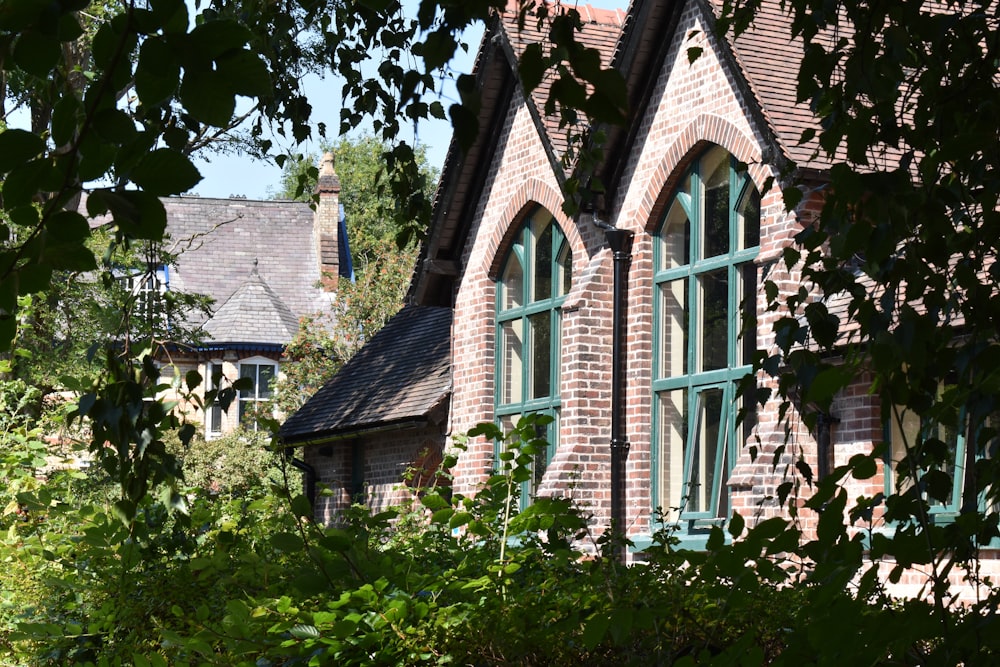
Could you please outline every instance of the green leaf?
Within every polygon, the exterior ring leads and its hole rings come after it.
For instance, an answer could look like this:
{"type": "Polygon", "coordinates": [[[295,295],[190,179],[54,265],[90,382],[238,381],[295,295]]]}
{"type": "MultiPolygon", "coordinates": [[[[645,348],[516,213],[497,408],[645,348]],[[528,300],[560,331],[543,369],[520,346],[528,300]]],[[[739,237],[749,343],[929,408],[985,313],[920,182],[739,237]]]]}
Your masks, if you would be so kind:
{"type": "MultiPolygon", "coordinates": [[[[83,108],[76,96],[68,95],[61,98],[53,107],[51,123],[52,140],[56,146],[62,146],[71,142],[76,135],[76,132],[83,115],[83,108]]],[[[5,157],[4,153],[0,152],[5,157]]]]}
{"type": "Polygon", "coordinates": [[[21,31],[36,21],[42,12],[48,8],[46,3],[35,0],[4,0],[0,5],[0,29],[15,32],[21,31]]]}
{"type": "Polygon", "coordinates": [[[44,153],[46,149],[45,141],[34,133],[18,129],[8,129],[0,133],[0,172],[6,173],[18,166],[44,153]]]}
{"type": "Polygon", "coordinates": [[[296,534],[287,532],[279,532],[271,536],[270,543],[274,548],[287,553],[293,553],[302,551],[304,545],[300,536],[296,534]]]}
{"type": "Polygon", "coordinates": [[[806,389],[806,398],[823,406],[829,406],[836,394],[842,389],[849,384],[853,376],[851,368],[843,366],[833,366],[820,371],[806,389]]]}
{"type": "Polygon", "coordinates": [[[289,629],[289,634],[298,639],[317,639],[321,636],[316,626],[301,624],[297,624],[289,629]]]}
{"type": "Polygon", "coordinates": [[[729,534],[734,538],[738,538],[743,532],[745,525],[745,521],[741,515],[734,511],[732,514],[729,524],[728,529],[729,534]]]}
{"type": "Polygon", "coordinates": [[[42,185],[52,170],[50,161],[44,158],[38,158],[21,164],[10,171],[2,187],[4,207],[8,209],[31,204],[32,200],[42,191],[42,185]]]}
{"type": "Polygon", "coordinates": [[[175,150],[168,148],[162,148],[153,151],[144,157],[132,171],[131,178],[137,185],[147,192],[161,196],[180,194],[191,189],[202,179],[201,175],[188,157],[175,150]]]}
{"type": "Polygon", "coordinates": [[[447,507],[436,511],[432,513],[431,520],[432,522],[438,524],[442,524],[450,520],[454,514],[454,509],[447,507]]]}
{"type": "Polygon", "coordinates": [[[217,65],[219,75],[225,78],[230,89],[237,94],[254,97],[266,96],[274,91],[268,69],[260,57],[248,50],[240,50],[222,57],[218,60],[217,65]]]}
{"type": "Polygon", "coordinates": [[[58,239],[55,245],[48,242],[52,235],[46,233],[46,245],[44,259],[52,269],[79,272],[96,270],[98,266],[94,253],[84,244],[59,243],[58,239]]]}
{"type": "Polygon", "coordinates": [[[425,495],[420,499],[423,506],[432,511],[436,511],[450,507],[449,502],[437,493],[430,493],[425,495]]]}
{"type": "Polygon", "coordinates": [[[531,92],[540,85],[547,68],[547,64],[542,52],[542,45],[536,42],[532,42],[526,46],[518,62],[518,72],[521,78],[522,84],[527,92],[531,92]]]}
{"type": "Polygon", "coordinates": [[[189,34],[188,38],[190,43],[188,48],[192,49],[193,55],[201,59],[215,59],[231,50],[243,48],[250,40],[252,36],[248,29],[233,20],[209,20],[199,25],[189,34]]]}
{"type": "Polygon", "coordinates": [[[700,58],[703,53],[704,49],[701,47],[689,47],[687,50],[687,56],[689,64],[693,64],[696,60],[700,58]]]}
{"type": "Polygon", "coordinates": [[[106,212],[110,212],[116,225],[129,237],[139,239],[162,240],[166,225],[166,213],[162,202],[154,195],[148,192],[129,190],[120,191],[100,190],[92,193],[87,202],[88,211],[92,218],[106,212]]]}
{"type": "Polygon", "coordinates": [[[297,517],[311,517],[313,513],[313,508],[306,495],[300,494],[291,499],[291,508],[297,517]]]}
{"type": "Polygon", "coordinates": [[[151,106],[159,104],[172,96],[177,89],[180,79],[180,66],[175,59],[172,51],[163,40],[156,38],[150,38],[145,41],[140,49],[139,58],[139,64],[136,70],[136,91],[142,103],[151,106]]]}
{"type": "Polygon", "coordinates": [[[14,46],[14,60],[19,67],[26,72],[40,78],[47,78],[51,70],[59,60],[61,53],[60,45],[54,35],[48,35],[33,31],[25,31],[20,34],[14,46]]]}
{"type": "Polygon", "coordinates": [[[162,27],[164,33],[186,33],[189,23],[187,7],[183,0],[150,0],[149,4],[154,16],[162,27]]]}
{"type": "Polygon", "coordinates": [[[49,288],[51,282],[53,266],[47,262],[42,261],[39,257],[36,261],[25,264],[17,273],[18,280],[17,281],[18,290],[20,294],[30,294],[43,292],[49,288]]]}
{"type": "Polygon", "coordinates": [[[186,69],[180,89],[180,98],[188,113],[200,122],[219,127],[224,127],[230,123],[235,111],[235,94],[226,78],[216,71],[192,70],[186,69]]]}

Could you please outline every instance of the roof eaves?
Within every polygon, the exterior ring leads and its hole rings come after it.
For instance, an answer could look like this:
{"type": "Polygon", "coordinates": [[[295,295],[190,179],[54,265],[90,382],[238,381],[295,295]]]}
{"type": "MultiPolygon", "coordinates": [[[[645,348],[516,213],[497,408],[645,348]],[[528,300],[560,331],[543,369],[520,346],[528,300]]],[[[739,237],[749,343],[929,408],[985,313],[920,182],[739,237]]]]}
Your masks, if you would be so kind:
{"type": "MultiPolygon", "coordinates": [[[[476,89],[482,92],[489,77],[499,69],[502,77],[495,102],[490,105],[483,104],[480,109],[477,139],[468,152],[463,152],[453,135],[439,182],[428,232],[421,246],[406,299],[407,303],[433,305],[429,300],[434,291],[433,282],[425,270],[429,260],[438,260],[437,252],[444,246],[452,256],[464,245],[463,239],[468,232],[473,210],[477,204],[477,194],[483,188],[489,173],[489,159],[483,159],[481,155],[493,156],[496,152],[501,133],[497,128],[505,121],[515,85],[511,69],[498,62],[496,46],[500,20],[495,15],[484,35],[476,65],[476,89]],[[461,187],[461,176],[467,172],[465,165],[471,162],[473,175],[465,187],[461,187]],[[444,238],[444,231],[457,216],[457,222],[450,238],[444,238]],[[456,211],[454,205],[457,200],[459,204],[456,211]]],[[[451,295],[445,305],[451,306],[451,295]]]]}
{"type": "Polygon", "coordinates": [[[698,0],[707,19],[713,23],[713,28],[708,36],[719,48],[720,55],[733,72],[740,74],[735,78],[735,84],[739,87],[744,99],[748,101],[745,106],[747,111],[752,117],[753,122],[760,130],[767,143],[761,155],[762,162],[772,164],[782,174],[791,159],[791,154],[777,130],[777,126],[771,117],[755,84],[750,77],[749,71],[744,65],[729,33],[721,40],[713,29],[717,16],[710,0],[698,0]]]}
{"type": "Polygon", "coordinates": [[[618,127],[610,128],[605,148],[603,167],[595,171],[603,175],[603,184],[607,193],[606,202],[612,200],[619,186],[627,165],[628,158],[637,142],[641,124],[636,121],[648,107],[658,78],[652,74],[664,63],[671,44],[671,38],[675,33],[684,4],[683,0],[671,2],[665,8],[663,3],[644,0],[633,0],[611,65],[620,72],[625,79],[628,88],[635,91],[630,97],[630,117],[624,128],[618,127]],[[640,47],[641,40],[648,32],[655,35],[656,48],[648,53],[647,57],[639,59],[644,55],[640,47]]]}
{"type": "Polygon", "coordinates": [[[567,174],[561,163],[561,158],[556,155],[552,140],[546,127],[532,94],[527,91],[519,72],[518,59],[503,21],[500,21],[501,29],[504,38],[501,42],[501,48],[507,58],[512,74],[524,98],[530,116],[541,140],[542,145],[554,174],[560,186],[564,185],[567,179],[567,174]]]}

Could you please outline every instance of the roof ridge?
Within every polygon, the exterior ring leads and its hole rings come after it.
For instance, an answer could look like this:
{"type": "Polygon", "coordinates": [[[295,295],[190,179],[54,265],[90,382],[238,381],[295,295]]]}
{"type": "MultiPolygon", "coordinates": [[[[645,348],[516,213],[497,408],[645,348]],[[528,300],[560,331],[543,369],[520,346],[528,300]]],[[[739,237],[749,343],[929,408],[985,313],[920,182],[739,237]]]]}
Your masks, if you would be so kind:
{"type": "Polygon", "coordinates": [[[246,310],[259,322],[263,321],[264,308],[269,308],[277,317],[277,322],[271,322],[283,330],[282,340],[272,342],[287,343],[297,333],[298,319],[259,273],[256,264],[244,282],[240,284],[203,325],[203,329],[216,341],[225,342],[235,342],[234,332],[226,331],[226,324],[233,328],[238,324],[240,315],[246,310]],[[255,298],[249,293],[255,286],[263,291],[264,304],[257,303],[244,304],[243,300],[255,298]],[[212,325],[219,325],[222,331],[212,331],[218,327],[212,325]]]}
{"type": "MultiPolygon", "coordinates": [[[[545,5],[565,12],[572,9],[576,10],[584,24],[600,24],[623,27],[628,12],[621,8],[611,9],[599,8],[589,4],[570,3],[564,3],[559,0],[539,0],[539,5],[545,5]]],[[[503,13],[512,13],[517,14],[520,10],[520,0],[508,0],[506,7],[503,9],[503,13]]]]}

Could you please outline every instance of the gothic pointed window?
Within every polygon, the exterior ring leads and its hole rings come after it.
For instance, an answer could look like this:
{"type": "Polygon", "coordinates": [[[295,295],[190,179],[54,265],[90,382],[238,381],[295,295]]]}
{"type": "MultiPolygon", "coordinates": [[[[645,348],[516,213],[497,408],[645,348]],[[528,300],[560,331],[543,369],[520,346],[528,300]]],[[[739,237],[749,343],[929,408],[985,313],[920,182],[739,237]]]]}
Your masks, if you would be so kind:
{"type": "Polygon", "coordinates": [[[760,198],[744,167],[722,148],[713,146],[690,167],[673,196],[655,238],[654,310],[655,332],[653,393],[654,397],[653,503],[685,529],[705,528],[731,512],[727,482],[738,451],[753,425],[752,399],[747,401],[748,414],[741,424],[737,417],[741,406],[736,384],[750,371],[751,355],[756,346],[755,311],[757,285],[755,260],[759,247],[760,198]]]}
{"type": "Polygon", "coordinates": [[[549,211],[538,208],[527,217],[505,259],[498,279],[496,305],[496,381],[495,414],[502,428],[508,432],[521,415],[541,413],[551,416],[553,420],[540,435],[545,435],[549,443],[548,451],[535,456],[532,479],[522,490],[522,501],[527,501],[536,491],[558,442],[561,326],[561,308],[571,283],[572,258],[568,243],[549,211]]]}

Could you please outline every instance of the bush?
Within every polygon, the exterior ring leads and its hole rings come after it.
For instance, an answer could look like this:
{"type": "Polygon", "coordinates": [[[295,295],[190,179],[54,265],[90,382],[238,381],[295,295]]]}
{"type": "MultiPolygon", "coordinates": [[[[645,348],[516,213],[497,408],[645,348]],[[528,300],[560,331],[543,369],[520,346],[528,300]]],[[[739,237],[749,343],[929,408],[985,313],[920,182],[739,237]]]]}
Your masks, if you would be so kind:
{"type": "MultiPolygon", "coordinates": [[[[663,527],[639,564],[624,568],[614,556],[618,545],[609,535],[593,535],[592,518],[566,498],[539,498],[519,513],[518,490],[542,441],[537,439],[534,416],[506,435],[487,424],[473,433],[505,441],[499,470],[472,498],[415,488],[410,504],[377,515],[355,506],[339,527],[315,526],[307,499],[275,487],[257,498],[206,495],[193,498],[187,515],[167,513],[167,505],[147,496],[134,520],[123,522],[98,495],[74,496],[82,483],[79,472],[53,476],[38,488],[18,495],[27,516],[8,520],[2,545],[4,614],[0,639],[13,664],[260,665],[326,664],[349,665],[535,665],[992,664],[1000,637],[988,606],[956,612],[934,608],[921,601],[889,601],[870,577],[854,580],[851,568],[839,565],[836,549],[815,567],[796,556],[801,535],[781,519],[762,520],[748,528],[735,514],[727,532],[713,527],[705,552],[679,551],[670,526],[663,527]]],[[[861,542],[845,534],[828,539],[849,555],[861,542]]]]}

